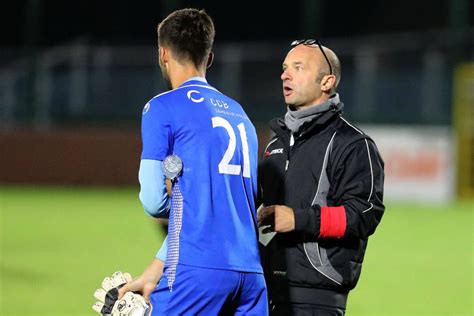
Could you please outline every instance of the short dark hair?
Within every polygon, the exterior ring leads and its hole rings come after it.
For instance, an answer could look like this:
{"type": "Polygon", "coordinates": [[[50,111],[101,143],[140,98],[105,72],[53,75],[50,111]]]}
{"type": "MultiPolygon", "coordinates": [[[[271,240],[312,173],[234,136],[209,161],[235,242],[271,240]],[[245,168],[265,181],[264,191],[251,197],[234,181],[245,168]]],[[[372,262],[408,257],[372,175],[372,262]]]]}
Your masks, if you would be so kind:
{"type": "Polygon", "coordinates": [[[206,63],[214,42],[215,31],[213,22],[210,16],[203,10],[187,8],[175,11],[170,14],[159,24],[157,29],[159,46],[168,47],[172,52],[175,58],[179,61],[191,61],[197,68],[201,67],[206,63]]]}

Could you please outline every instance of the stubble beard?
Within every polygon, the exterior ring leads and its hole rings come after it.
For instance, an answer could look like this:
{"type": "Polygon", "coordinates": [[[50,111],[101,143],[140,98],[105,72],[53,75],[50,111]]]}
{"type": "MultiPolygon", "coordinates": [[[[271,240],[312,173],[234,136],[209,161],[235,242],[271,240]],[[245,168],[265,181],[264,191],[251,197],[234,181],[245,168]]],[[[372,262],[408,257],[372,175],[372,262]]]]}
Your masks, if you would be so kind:
{"type": "Polygon", "coordinates": [[[296,102],[295,98],[288,97],[287,99],[285,96],[285,104],[290,107],[298,107],[296,106],[297,100],[296,102]]]}
{"type": "Polygon", "coordinates": [[[160,60],[159,65],[161,70],[162,76],[163,79],[168,90],[172,90],[173,89],[172,87],[171,80],[168,73],[167,73],[166,69],[160,60]]]}

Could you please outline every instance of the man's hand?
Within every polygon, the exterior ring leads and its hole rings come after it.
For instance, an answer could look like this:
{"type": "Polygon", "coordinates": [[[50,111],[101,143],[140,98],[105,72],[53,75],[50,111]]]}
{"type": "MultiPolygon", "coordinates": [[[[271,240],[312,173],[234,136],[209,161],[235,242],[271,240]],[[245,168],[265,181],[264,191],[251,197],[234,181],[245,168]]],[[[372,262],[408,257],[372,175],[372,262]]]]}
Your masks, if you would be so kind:
{"type": "Polygon", "coordinates": [[[141,276],[129,282],[122,287],[118,290],[118,298],[121,299],[128,292],[134,292],[141,293],[143,297],[146,301],[149,301],[149,299],[151,292],[155,289],[156,285],[156,283],[147,281],[141,276]]]}
{"type": "Polygon", "coordinates": [[[259,225],[271,225],[274,231],[281,233],[293,231],[295,228],[295,218],[294,214],[293,209],[283,205],[271,205],[273,206],[264,207],[258,214],[258,221],[259,225]]]}
{"type": "Polygon", "coordinates": [[[120,295],[119,291],[123,289],[128,283],[126,282],[133,282],[129,273],[123,273],[119,271],[113,274],[112,277],[106,277],[102,283],[102,287],[93,294],[98,301],[93,305],[93,309],[100,314],[104,316],[148,316],[150,311],[150,306],[142,296],[136,293],[128,292],[120,295]]]}
{"type": "Polygon", "coordinates": [[[173,184],[171,180],[169,179],[165,179],[165,184],[168,196],[171,197],[172,197],[172,190],[173,184]]]}
{"type": "Polygon", "coordinates": [[[122,287],[118,291],[118,298],[121,299],[127,292],[131,292],[140,293],[146,301],[149,301],[150,294],[155,288],[162,275],[164,266],[164,262],[160,260],[155,258],[149,266],[144,271],[141,276],[129,282],[122,287]]]}

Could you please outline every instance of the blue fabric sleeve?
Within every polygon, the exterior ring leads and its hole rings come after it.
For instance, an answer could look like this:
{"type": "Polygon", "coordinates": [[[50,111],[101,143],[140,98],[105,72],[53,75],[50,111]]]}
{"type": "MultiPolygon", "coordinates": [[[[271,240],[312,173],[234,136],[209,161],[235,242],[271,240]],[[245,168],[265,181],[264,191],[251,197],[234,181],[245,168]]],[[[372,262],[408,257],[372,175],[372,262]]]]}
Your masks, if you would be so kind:
{"type": "Polygon", "coordinates": [[[142,116],[141,137],[142,135],[142,150],[141,159],[164,160],[166,156],[172,153],[173,141],[174,137],[172,131],[171,114],[166,106],[159,102],[156,97],[145,105],[142,116]]]}
{"type": "Polygon", "coordinates": [[[162,162],[158,160],[142,159],[140,163],[139,175],[140,189],[139,198],[143,206],[146,213],[153,217],[159,218],[168,217],[170,205],[170,199],[166,191],[165,178],[162,169],[162,162]]]}
{"type": "Polygon", "coordinates": [[[166,261],[167,254],[167,250],[168,236],[166,236],[162,243],[161,247],[156,255],[156,258],[164,262],[166,261]]]}

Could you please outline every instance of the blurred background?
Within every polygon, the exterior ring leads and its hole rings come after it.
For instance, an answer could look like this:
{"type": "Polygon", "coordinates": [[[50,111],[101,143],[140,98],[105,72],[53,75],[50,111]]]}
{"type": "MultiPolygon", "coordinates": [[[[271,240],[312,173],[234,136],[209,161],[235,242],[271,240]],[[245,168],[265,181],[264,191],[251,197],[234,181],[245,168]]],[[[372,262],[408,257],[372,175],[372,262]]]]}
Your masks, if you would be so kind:
{"type": "Polygon", "coordinates": [[[281,64],[293,39],[318,38],[341,58],[342,77],[338,93],[345,104],[345,116],[375,139],[386,164],[385,196],[387,212],[369,246],[360,283],[349,299],[348,315],[472,315],[473,307],[474,115],[474,0],[371,0],[353,1],[297,0],[289,2],[265,1],[195,1],[173,0],[114,1],[4,0],[0,7],[0,315],[90,315],[94,291],[106,275],[120,269],[140,274],[160,245],[163,234],[157,224],[145,216],[139,203],[137,173],[141,148],[140,137],[141,109],[147,101],[165,89],[157,63],[156,25],[172,10],[187,7],[203,8],[213,17],[216,27],[215,60],[206,77],[210,83],[242,104],[257,128],[261,152],[270,136],[267,121],[286,112],[281,90],[281,64]]]}

